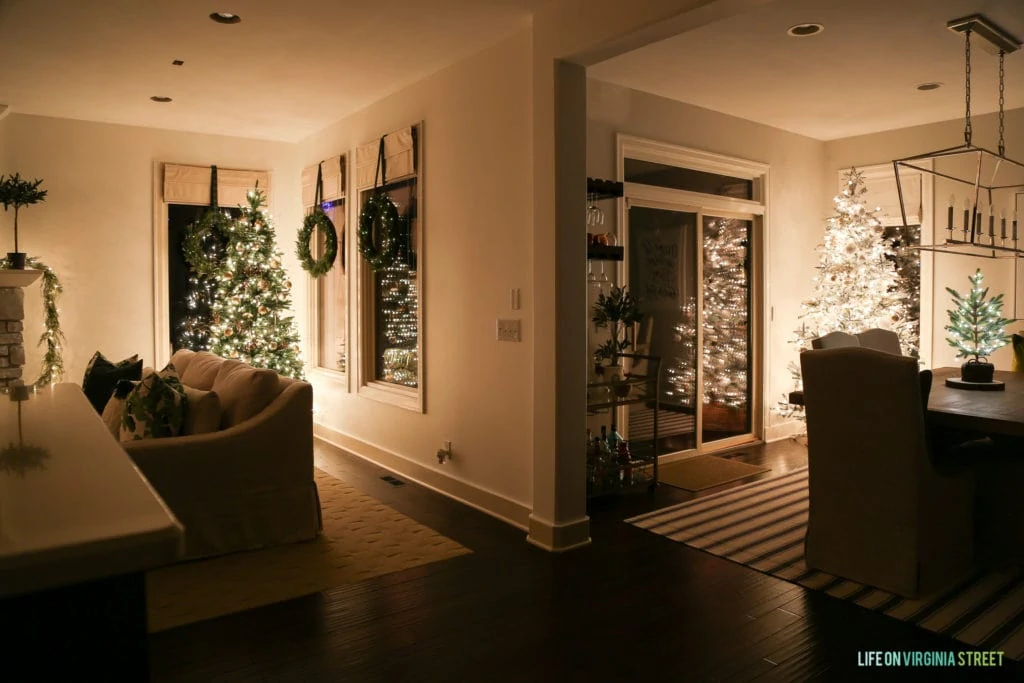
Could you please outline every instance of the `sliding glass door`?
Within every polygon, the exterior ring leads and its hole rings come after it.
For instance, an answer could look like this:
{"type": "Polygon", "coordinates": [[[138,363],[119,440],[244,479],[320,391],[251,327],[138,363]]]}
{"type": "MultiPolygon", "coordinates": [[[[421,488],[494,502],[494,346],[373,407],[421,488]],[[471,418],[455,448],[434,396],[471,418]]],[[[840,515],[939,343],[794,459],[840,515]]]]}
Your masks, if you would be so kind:
{"type": "MultiPolygon", "coordinates": [[[[752,250],[754,217],[665,202],[630,200],[626,214],[627,280],[645,315],[637,336],[638,351],[661,357],[663,372],[658,434],[661,453],[714,450],[752,438],[754,397],[752,250]]],[[[652,405],[631,405],[627,424],[631,440],[650,438],[653,425],[652,405]]]]}

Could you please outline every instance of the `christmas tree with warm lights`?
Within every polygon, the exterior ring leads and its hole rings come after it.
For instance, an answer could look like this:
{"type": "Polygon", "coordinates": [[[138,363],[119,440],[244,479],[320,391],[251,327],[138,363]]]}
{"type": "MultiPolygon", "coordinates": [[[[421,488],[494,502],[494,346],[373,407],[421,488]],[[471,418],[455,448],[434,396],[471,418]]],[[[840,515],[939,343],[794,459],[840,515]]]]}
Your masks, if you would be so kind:
{"type": "Polygon", "coordinates": [[[377,282],[379,307],[382,325],[383,343],[381,362],[381,380],[415,388],[418,383],[418,359],[417,352],[418,330],[418,294],[416,286],[416,270],[407,262],[410,258],[401,252],[394,264],[377,271],[375,275],[377,282]]]}
{"type": "Polygon", "coordinates": [[[827,219],[823,246],[819,244],[820,260],[814,283],[814,296],[802,302],[801,327],[797,332],[796,344],[800,350],[810,348],[811,340],[834,331],[855,334],[871,328],[891,329],[897,333],[904,353],[913,355],[918,346],[913,324],[906,314],[906,295],[901,291],[898,274],[893,264],[894,253],[888,241],[884,239],[881,221],[877,217],[878,209],[870,209],[865,202],[866,187],[861,173],[852,168],[844,177],[845,186],[841,193],[834,197],[835,213],[827,219]]]}
{"type": "Polygon", "coordinates": [[[285,376],[300,379],[304,378],[297,328],[289,311],[291,304],[291,284],[282,266],[282,255],[275,245],[274,228],[266,211],[264,193],[258,189],[248,193],[249,205],[241,207],[241,215],[228,226],[223,262],[215,276],[216,290],[213,295],[210,351],[223,357],[240,360],[253,366],[272,369],[285,376]]]}
{"type": "Polygon", "coordinates": [[[185,297],[187,312],[182,320],[178,331],[177,348],[183,348],[195,351],[208,351],[211,344],[210,327],[212,320],[212,310],[217,290],[217,281],[214,273],[223,261],[225,236],[219,233],[201,231],[200,220],[189,226],[188,231],[197,233],[186,243],[191,245],[184,249],[186,261],[189,265],[189,274],[185,297]]]}
{"type": "MultiPolygon", "coordinates": [[[[704,292],[702,329],[703,337],[703,403],[728,408],[744,408],[748,400],[749,334],[749,272],[747,224],[743,221],[728,219],[714,219],[705,226],[703,241],[703,258],[704,292]]],[[[681,352],[667,370],[669,395],[677,397],[683,405],[692,405],[695,396],[696,374],[696,304],[693,300],[681,309],[682,319],[674,328],[674,338],[680,345],[681,352]]]]}
{"type": "Polygon", "coordinates": [[[1005,329],[1012,321],[1002,317],[1003,294],[1001,293],[988,300],[988,287],[983,287],[983,273],[978,269],[968,278],[972,286],[970,292],[965,296],[947,286],[946,291],[952,296],[955,308],[948,311],[949,323],[945,328],[949,335],[946,340],[957,352],[957,357],[972,359],[976,364],[1010,342],[1010,335],[1006,334],[1005,329]]]}

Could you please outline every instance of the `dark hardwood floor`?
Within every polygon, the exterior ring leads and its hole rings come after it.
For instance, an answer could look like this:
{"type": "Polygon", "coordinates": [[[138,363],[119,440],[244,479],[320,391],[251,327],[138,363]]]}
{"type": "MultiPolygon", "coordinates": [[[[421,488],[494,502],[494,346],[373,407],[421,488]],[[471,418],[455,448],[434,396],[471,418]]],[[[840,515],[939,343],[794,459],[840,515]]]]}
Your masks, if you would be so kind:
{"type": "MultiPolygon", "coordinates": [[[[671,681],[1024,680],[1024,668],[1012,662],[999,669],[890,669],[858,667],[858,652],[886,650],[967,650],[955,641],[774,578],[624,524],[627,516],[690,498],[694,495],[665,485],[653,494],[598,501],[591,507],[593,545],[567,554],[549,554],[526,543],[523,532],[417,485],[394,486],[379,478],[388,472],[321,442],[317,445],[317,465],[406,514],[474,550],[472,554],[251,611],[178,628],[149,637],[153,681],[671,681]]],[[[785,471],[806,464],[806,450],[790,441],[741,449],[730,456],[785,471]]]]}

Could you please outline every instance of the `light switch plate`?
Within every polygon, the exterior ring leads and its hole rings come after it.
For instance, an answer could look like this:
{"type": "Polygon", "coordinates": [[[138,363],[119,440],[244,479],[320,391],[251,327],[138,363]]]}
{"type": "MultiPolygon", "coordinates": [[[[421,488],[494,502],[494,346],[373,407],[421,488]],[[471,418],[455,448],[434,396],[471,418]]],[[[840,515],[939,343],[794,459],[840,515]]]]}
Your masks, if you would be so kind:
{"type": "Polygon", "coordinates": [[[504,341],[521,342],[521,319],[499,319],[497,321],[497,341],[504,341]]]}

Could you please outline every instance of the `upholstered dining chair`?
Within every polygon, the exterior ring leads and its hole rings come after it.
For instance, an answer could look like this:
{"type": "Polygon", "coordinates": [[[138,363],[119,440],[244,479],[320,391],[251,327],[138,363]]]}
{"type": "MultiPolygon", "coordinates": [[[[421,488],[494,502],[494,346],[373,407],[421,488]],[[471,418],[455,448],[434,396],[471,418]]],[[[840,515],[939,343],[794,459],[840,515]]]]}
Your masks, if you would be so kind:
{"type": "Polygon", "coordinates": [[[872,328],[856,334],[860,346],[875,349],[897,355],[903,355],[898,335],[895,331],[878,328],[872,328]]]}
{"type": "Polygon", "coordinates": [[[974,478],[970,470],[942,472],[933,464],[927,436],[921,378],[930,379],[930,371],[920,375],[916,359],[861,347],[808,350],[800,355],[808,436],[809,514],[805,545],[807,567],[908,597],[925,595],[968,577],[974,566],[973,535],[974,478]]]}
{"type": "Polygon", "coordinates": [[[812,349],[825,349],[857,346],[861,346],[858,338],[854,335],[839,331],[833,331],[822,336],[811,340],[812,349]]]}

